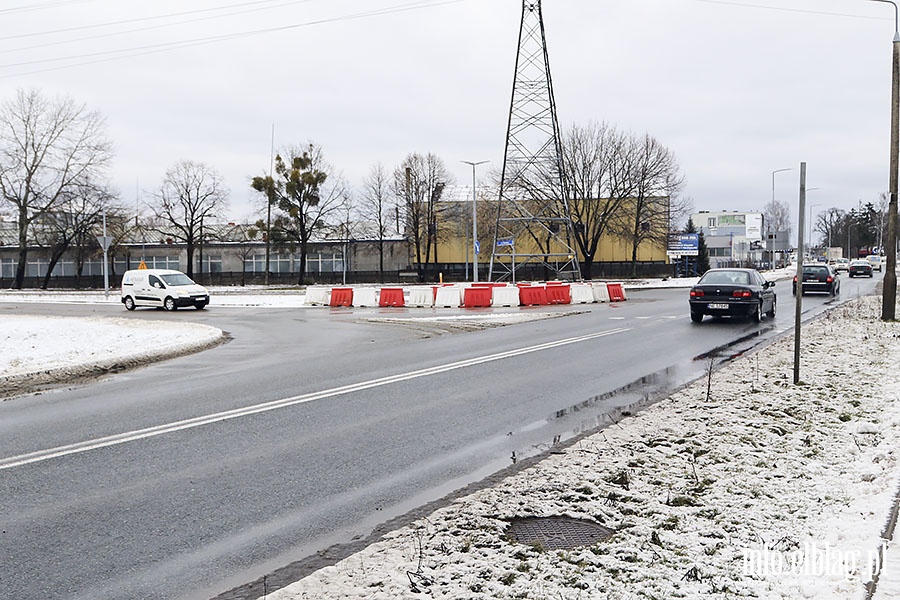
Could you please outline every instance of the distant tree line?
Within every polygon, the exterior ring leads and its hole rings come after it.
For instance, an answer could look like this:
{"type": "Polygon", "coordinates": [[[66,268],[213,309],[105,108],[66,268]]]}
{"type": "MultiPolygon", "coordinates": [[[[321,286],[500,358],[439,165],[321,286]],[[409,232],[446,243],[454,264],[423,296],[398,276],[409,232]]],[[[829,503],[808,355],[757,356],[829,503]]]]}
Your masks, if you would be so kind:
{"type": "MultiPolygon", "coordinates": [[[[206,225],[221,219],[230,199],[221,174],[213,166],[190,160],[178,160],[168,169],[142,209],[126,208],[109,182],[109,170],[113,156],[102,116],[67,98],[48,98],[36,90],[22,91],[0,105],[0,210],[12,216],[18,225],[18,259],[14,287],[23,286],[29,247],[47,248],[52,264],[75,249],[77,271],[86,256],[99,250],[95,237],[105,214],[114,246],[138,228],[186,245],[188,259],[185,270],[193,276],[194,254],[209,237],[206,225]]],[[[384,276],[384,240],[406,238],[410,248],[410,262],[422,279],[440,260],[441,241],[462,234],[470,216],[463,203],[443,202],[445,190],[456,182],[443,160],[433,153],[410,153],[394,168],[373,164],[360,189],[355,191],[327,160],[322,147],[313,142],[282,148],[275,158],[273,171],[252,176],[250,185],[259,197],[259,219],[246,233],[269,248],[299,253],[303,274],[311,240],[326,237],[350,241],[363,238],[378,241],[382,281],[384,276]]],[[[692,202],[679,194],[685,182],[674,153],[649,134],[636,135],[607,124],[572,125],[561,138],[563,188],[550,191],[568,197],[574,245],[581,257],[582,277],[593,278],[602,239],[609,236],[628,246],[633,273],[643,244],[665,247],[669,233],[681,231],[692,202]]],[[[495,229],[496,198],[479,198],[479,238],[491,239],[495,229]]],[[[495,169],[484,189],[499,188],[500,171],[495,169]]]]}

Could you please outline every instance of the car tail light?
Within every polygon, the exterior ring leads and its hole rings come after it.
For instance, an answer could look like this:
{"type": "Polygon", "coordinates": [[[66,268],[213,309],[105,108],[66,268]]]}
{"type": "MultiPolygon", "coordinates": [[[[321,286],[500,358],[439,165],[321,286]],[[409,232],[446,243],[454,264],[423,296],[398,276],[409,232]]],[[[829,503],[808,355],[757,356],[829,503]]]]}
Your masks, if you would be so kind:
{"type": "Polygon", "coordinates": [[[690,292],[690,296],[693,297],[701,297],[705,296],[703,291],[698,289],[699,290],[692,289],[690,292]]]}
{"type": "Polygon", "coordinates": [[[827,283],[832,283],[833,281],[833,279],[830,275],[826,280],[827,283]]]}
{"type": "Polygon", "coordinates": [[[739,289],[732,292],[732,297],[741,298],[747,298],[752,297],[752,292],[749,290],[743,289],[739,289]]]}

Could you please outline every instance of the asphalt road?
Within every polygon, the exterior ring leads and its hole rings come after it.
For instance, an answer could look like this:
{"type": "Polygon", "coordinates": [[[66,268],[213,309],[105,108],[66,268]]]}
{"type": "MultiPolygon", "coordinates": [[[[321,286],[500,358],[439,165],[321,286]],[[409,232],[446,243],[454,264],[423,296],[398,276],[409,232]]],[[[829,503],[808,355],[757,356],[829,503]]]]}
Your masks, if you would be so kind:
{"type": "MultiPolygon", "coordinates": [[[[419,309],[214,309],[202,312],[125,311],[115,306],[0,305],[0,313],[94,315],[203,322],[228,330],[234,340],[215,349],[114,376],[100,382],[61,389],[0,403],[0,597],[26,599],[209,598],[331,545],[367,535],[375,525],[472,482],[587,429],[591,429],[704,372],[712,355],[727,358],[792,329],[793,309],[789,282],[780,282],[778,317],[759,323],[705,320],[700,326],[689,321],[685,289],[632,292],[628,303],[533,309],[568,316],[476,331],[449,334],[430,324],[402,325],[368,322],[367,318],[445,314],[419,309]]],[[[870,292],[877,280],[843,278],[841,298],[805,297],[805,314],[814,315],[836,302],[870,292]]]]}

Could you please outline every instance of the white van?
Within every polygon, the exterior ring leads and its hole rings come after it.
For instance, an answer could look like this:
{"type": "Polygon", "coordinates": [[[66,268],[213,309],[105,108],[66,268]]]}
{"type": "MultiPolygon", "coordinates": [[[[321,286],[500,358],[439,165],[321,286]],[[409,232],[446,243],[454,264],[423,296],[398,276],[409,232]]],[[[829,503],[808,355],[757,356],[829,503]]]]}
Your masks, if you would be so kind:
{"type": "Polygon", "coordinates": [[[204,309],[209,302],[209,294],[207,290],[179,271],[158,269],[127,270],[122,278],[121,299],[127,310],[133,310],[138,306],[161,307],[171,311],[181,307],[193,306],[197,309],[204,309]]]}

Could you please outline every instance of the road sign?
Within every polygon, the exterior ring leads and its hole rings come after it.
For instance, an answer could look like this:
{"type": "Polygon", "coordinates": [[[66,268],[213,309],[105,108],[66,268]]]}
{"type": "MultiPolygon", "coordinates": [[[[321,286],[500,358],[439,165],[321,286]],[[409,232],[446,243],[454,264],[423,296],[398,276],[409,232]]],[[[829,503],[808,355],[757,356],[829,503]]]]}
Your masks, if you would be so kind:
{"type": "Polygon", "coordinates": [[[478,240],[475,240],[474,244],[474,248],[475,254],[479,254],[480,252],[480,244],[478,240]]]}
{"type": "Polygon", "coordinates": [[[108,250],[113,240],[112,236],[97,236],[96,238],[101,248],[104,252],[108,250]]]}
{"type": "Polygon", "coordinates": [[[510,246],[510,247],[514,246],[514,241],[511,239],[501,239],[497,241],[497,247],[510,246]]]}

